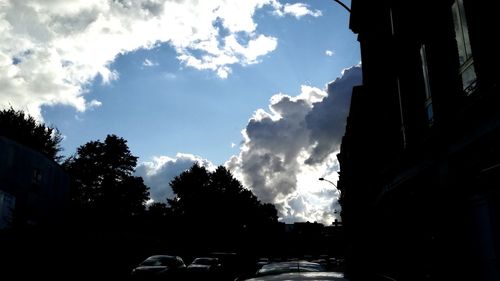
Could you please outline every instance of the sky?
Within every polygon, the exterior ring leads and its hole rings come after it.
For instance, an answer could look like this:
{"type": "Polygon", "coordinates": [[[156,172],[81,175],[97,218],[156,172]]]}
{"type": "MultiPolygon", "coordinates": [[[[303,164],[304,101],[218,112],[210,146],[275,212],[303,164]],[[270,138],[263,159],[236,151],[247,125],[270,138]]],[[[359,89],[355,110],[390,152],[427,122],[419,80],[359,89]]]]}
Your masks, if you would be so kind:
{"type": "Polygon", "coordinates": [[[338,192],[330,183],[317,180],[322,176],[336,183],[338,167],[336,158],[348,111],[352,86],[361,83],[359,45],[354,34],[348,28],[348,12],[333,1],[223,0],[200,1],[164,0],[0,0],[0,108],[12,107],[26,111],[39,120],[57,128],[65,136],[62,145],[66,156],[74,154],[77,147],[91,140],[103,140],[107,134],[115,134],[126,139],[132,153],[139,157],[136,174],[143,177],[154,201],[162,201],[173,196],[168,184],[173,177],[197,162],[211,169],[219,165],[226,165],[240,181],[263,201],[276,204],[282,222],[313,221],[329,223],[338,217],[338,192]]]}

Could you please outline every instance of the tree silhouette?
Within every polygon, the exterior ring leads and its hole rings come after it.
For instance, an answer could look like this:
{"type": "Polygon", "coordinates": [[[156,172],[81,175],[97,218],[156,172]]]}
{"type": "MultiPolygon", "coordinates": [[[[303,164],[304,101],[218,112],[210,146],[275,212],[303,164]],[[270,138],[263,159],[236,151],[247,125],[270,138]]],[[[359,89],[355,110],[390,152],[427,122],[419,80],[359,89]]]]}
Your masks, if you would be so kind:
{"type": "Polygon", "coordinates": [[[161,202],[154,202],[148,206],[148,215],[155,218],[159,218],[159,219],[167,217],[170,213],[171,209],[165,203],[161,202]]]}
{"type": "Polygon", "coordinates": [[[62,141],[62,137],[58,130],[54,128],[46,126],[45,124],[37,122],[33,117],[20,110],[16,111],[12,107],[8,109],[0,110],[0,136],[6,137],[40,152],[50,158],[58,162],[62,160],[62,156],[57,155],[62,149],[59,143],[62,141]]]}
{"type": "Polygon", "coordinates": [[[203,233],[203,237],[210,240],[212,244],[219,242],[229,243],[235,239],[241,239],[246,232],[260,229],[264,231],[263,227],[277,222],[277,212],[273,204],[262,204],[252,192],[244,187],[225,167],[220,166],[212,173],[204,167],[194,164],[191,168],[173,179],[170,184],[173,191],[176,196],[172,199],[168,199],[173,215],[178,217],[190,231],[196,234],[203,233]]]}
{"type": "Polygon", "coordinates": [[[144,184],[142,178],[133,176],[132,174],[137,163],[137,157],[132,155],[127,145],[127,141],[115,135],[108,135],[104,141],[91,141],[79,147],[76,154],[65,161],[64,166],[72,177],[72,199],[73,207],[81,214],[93,218],[114,219],[121,220],[142,214],[145,209],[145,204],[149,197],[148,189],[144,184]]]}

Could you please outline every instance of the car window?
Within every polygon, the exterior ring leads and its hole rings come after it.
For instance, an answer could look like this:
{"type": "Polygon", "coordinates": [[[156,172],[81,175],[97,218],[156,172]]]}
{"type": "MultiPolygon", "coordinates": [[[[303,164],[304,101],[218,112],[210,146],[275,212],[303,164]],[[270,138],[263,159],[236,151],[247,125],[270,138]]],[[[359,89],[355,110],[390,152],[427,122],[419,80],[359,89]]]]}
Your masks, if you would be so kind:
{"type": "Polygon", "coordinates": [[[141,263],[141,265],[146,266],[159,266],[161,265],[161,261],[159,259],[155,258],[149,258],[147,259],[141,263]]]}
{"type": "Polygon", "coordinates": [[[211,265],[215,263],[215,259],[202,258],[198,258],[193,261],[194,264],[207,265],[211,265]]]}
{"type": "Polygon", "coordinates": [[[141,263],[141,265],[146,266],[171,266],[175,265],[175,259],[171,257],[150,257],[141,263]]]}

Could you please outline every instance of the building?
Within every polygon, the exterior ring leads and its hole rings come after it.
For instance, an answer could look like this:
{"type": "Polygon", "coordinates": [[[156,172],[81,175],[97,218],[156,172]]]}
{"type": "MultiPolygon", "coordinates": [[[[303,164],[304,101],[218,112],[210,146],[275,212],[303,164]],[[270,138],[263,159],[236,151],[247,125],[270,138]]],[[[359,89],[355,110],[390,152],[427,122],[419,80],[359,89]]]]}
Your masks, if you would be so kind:
{"type": "Polygon", "coordinates": [[[495,37],[499,18],[491,2],[471,0],[375,1],[352,0],[351,6],[350,29],[357,34],[360,43],[363,68],[363,85],[353,88],[350,111],[338,158],[341,170],[338,186],[341,191],[342,218],[349,243],[348,272],[355,277],[362,272],[377,273],[393,277],[397,280],[450,280],[454,278],[477,280],[499,280],[500,231],[500,145],[499,44],[495,37]]]}
{"type": "Polygon", "coordinates": [[[59,223],[63,220],[69,204],[69,177],[58,164],[44,155],[34,150],[9,139],[4,137],[0,137],[0,229],[9,227],[14,225],[23,226],[29,226],[55,224],[59,223]]]}

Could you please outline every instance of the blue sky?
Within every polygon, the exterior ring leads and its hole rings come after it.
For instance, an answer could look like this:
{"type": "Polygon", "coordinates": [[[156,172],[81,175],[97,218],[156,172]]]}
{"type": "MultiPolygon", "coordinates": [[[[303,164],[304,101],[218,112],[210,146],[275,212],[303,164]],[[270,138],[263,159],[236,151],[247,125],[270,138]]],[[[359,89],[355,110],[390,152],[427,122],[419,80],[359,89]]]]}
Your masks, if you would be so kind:
{"type": "MultiPolygon", "coordinates": [[[[104,0],[72,1],[53,0],[48,4],[43,1],[31,1],[24,5],[7,1],[7,5],[0,6],[0,15],[4,20],[0,25],[0,84],[4,90],[0,102],[2,107],[11,105],[28,111],[41,120],[58,128],[65,137],[62,144],[66,155],[74,154],[77,147],[91,140],[104,139],[107,134],[116,134],[126,139],[133,154],[140,157],[138,170],[150,184],[158,196],[170,195],[165,186],[170,177],[196,160],[211,165],[232,165],[235,174],[247,184],[242,153],[254,147],[251,137],[245,136],[250,124],[268,120],[274,122],[286,115],[287,109],[276,115],[270,107],[279,105],[288,96],[293,103],[310,100],[302,117],[327,96],[325,85],[341,75],[343,69],[360,64],[359,46],[354,35],[348,28],[348,12],[333,1],[317,0],[307,2],[262,0],[249,1],[244,4],[228,1],[213,1],[204,8],[192,0],[178,5],[171,1],[141,0],[134,3],[119,1],[121,6],[104,0]],[[216,16],[205,11],[215,11],[216,16]]],[[[283,218],[321,220],[319,213],[311,210],[315,200],[298,195],[300,179],[298,175],[290,192],[274,192],[274,196],[265,196],[270,183],[261,186],[249,186],[261,197],[280,205],[283,218]],[[300,204],[309,206],[309,214],[292,211],[300,204]]],[[[329,158],[309,178],[317,179],[317,175],[335,177],[334,147],[328,151],[329,158]]],[[[310,150],[299,144],[295,156],[310,150]]]]}

